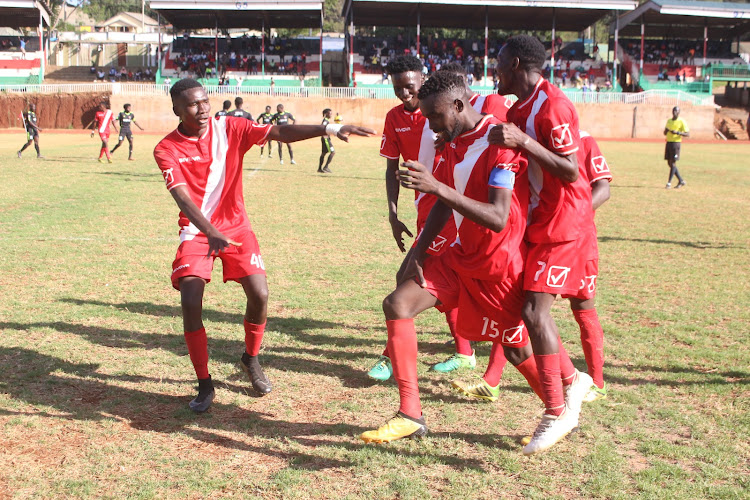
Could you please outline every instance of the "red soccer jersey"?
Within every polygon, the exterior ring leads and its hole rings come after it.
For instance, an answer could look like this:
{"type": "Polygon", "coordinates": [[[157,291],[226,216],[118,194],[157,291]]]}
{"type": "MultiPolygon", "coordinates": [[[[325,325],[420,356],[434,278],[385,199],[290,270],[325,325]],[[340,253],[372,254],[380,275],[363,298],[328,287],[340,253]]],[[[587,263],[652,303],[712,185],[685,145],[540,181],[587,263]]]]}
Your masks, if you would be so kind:
{"type": "Polygon", "coordinates": [[[95,115],[95,120],[98,131],[101,134],[109,134],[109,129],[110,123],[114,123],[114,117],[112,112],[109,108],[105,111],[98,110],[95,115]]]}
{"type": "MultiPolygon", "coordinates": [[[[547,243],[577,240],[588,226],[591,215],[591,197],[588,182],[584,175],[580,175],[575,182],[569,183],[555,177],[542,168],[533,158],[529,158],[528,173],[530,188],[531,216],[526,236],[527,240],[534,243],[547,243]]],[[[540,77],[532,94],[526,100],[516,102],[508,113],[508,120],[515,124],[527,134],[552,152],[564,156],[577,153],[580,146],[578,117],[574,106],[561,90],[540,77]]],[[[579,156],[579,174],[583,170],[579,156]]]]}
{"type": "MultiPolygon", "coordinates": [[[[194,203],[198,206],[204,216],[224,235],[231,238],[251,229],[245,208],[242,186],[242,164],[244,155],[252,146],[264,143],[272,125],[259,125],[242,118],[220,117],[209,121],[208,129],[202,137],[194,138],[183,135],[177,129],[161,140],[154,150],[154,156],[164,178],[167,189],[171,190],[178,186],[186,186],[194,203]]],[[[207,239],[181,211],[179,215],[180,241],[207,239]]]]}
{"type": "Polygon", "coordinates": [[[507,122],[507,113],[513,104],[511,100],[498,94],[493,94],[486,96],[480,96],[479,94],[475,94],[470,99],[470,103],[475,110],[483,114],[490,114],[502,122],[507,122]]]}
{"type": "Polygon", "coordinates": [[[475,128],[462,134],[446,146],[435,170],[436,179],[471,199],[488,203],[490,189],[512,189],[513,193],[507,224],[501,232],[497,233],[466,218],[454,210],[453,214],[458,235],[455,243],[446,253],[449,265],[461,275],[484,280],[501,281],[512,271],[519,271],[523,265],[523,238],[526,227],[528,200],[528,181],[526,177],[526,160],[518,151],[488,144],[487,138],[492,126],[502,122],[491,115],[485,115],[475,128]]]}
{"type": "Polygon", "coordinates": [[[595,140],[591,135],[584,131],[580,131],[581,144],[584,160],[584,170],[587,179],[590,185],[599,180],[605,179],[609,182],[612,182],[613,178],[610,170],[605,158],[602,154],[595,140]]]}

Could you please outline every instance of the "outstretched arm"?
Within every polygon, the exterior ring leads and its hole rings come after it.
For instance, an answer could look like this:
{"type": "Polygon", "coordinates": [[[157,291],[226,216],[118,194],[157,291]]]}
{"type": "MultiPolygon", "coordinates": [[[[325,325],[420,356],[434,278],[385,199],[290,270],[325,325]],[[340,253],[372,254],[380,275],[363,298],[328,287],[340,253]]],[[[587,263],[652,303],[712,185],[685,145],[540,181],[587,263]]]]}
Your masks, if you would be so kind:
{"type": "MultiPolygon", "coordinates": [[[[322,125],[283,125],[279,126],[272,126],[266,139],[280,142],[289,143],[327,135],[326,130],[327,127],[322,125]]],[[[354,135],[367,137],[375,134],[375,130],[358,126],[346,125],[340,128],[336,134],[339,139],[348,142],[349,135],[354,135]]]]}

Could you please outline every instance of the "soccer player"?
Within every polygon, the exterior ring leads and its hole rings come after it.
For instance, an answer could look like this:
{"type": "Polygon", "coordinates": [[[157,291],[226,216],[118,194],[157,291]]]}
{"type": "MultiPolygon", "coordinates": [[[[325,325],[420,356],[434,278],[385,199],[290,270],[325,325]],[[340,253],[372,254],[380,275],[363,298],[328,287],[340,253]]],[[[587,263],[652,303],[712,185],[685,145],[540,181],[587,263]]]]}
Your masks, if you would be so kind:
{"type": "Polygon", "coordinates": [[[678,185],[674,187],[677,189],[687,184],[680,174],[676,164],[679,159],[682,139],[684,137],[689,137],[689,130],[687,124],[684,119],[679,118],[680,112],[680,108],[676,105],[672,111],[672,118],[667,121],[663,132],[666,137],[665,158],[670,168],[670,171],[666,190],[671,188],[672,177],[676,176],[678,180],[678,185]]]}
{"type": "Polygon", "coordinates": [[[134,115],[131,111],[131,104],[125,104],[122,112],[118,114],[117,120],[120,125],[119,139],[117,144],[110,152],[111,155],[115,150],[119,148],[123,141],[127,138],[129,145],[128,161],[132,161],[133,141],[133,135],[130,127],[131,123],[135,124],[140,130],[144,130],[135,120],[134,115]]]}
{"type": "Polygon", "coordinates": [[[269,393],[273,387],[259,364],[258,355],[266,324],[268,290],[263,260],[246,212],[242,191],[242,164],[244,154],[254,145],[261,144],[270,139],[288,143],[333,133],[346,142],[350,134],[365,136],[375,134],[372,130],[355,126],[317,125],[303,125],[283,127],[256,124],[248,120],[231,117],[211,118],[209,99],[202,85],[194,79],[181,79],[170,90],[174,112],[180,119],[179,126],[156,145],[154,155],[168,189],[179,207],[180,244],[172,268],[171,280],[173,287],[180,291],[186,344],[198,379],[199,393],[188,405],[195,412],[205,412],[212,403],[215,393],[208,367],[207,337],[202,319],[202,301],[205,285],[210,281],[214,259],[222,258],[224,279],[240,282],[245,292],[247,303],[244,319],[245,347],[241,360],[241,367],[247,374],[255,390],[262,395],[269,393]]]}
{"type": "Polygon", "coordinates": [[[223,101],[223,106],[222,110],[216,112],[215,117],[217,118],[221,116],[227,116],[229,113],[232,103],[230,100],[227,100],[223,101]]]}
{"type": "MultiPolygon", "coordinates": [[[[108,163],[112,163],[111,155],[108,147],[108,143],[110,132],[110,124],[114,127],[116,132],[118,132],[117,126],[114,121],[114,117],[108,102],[101,102],[93,120],[87,124],[86,129],[94,123],[102,142],[98,161],[103,162],[102,158],[106,155],[108,163]]],[[[91,137],[94,137],[95,131],[92,130],[91,137]]]]}
{"type": "MultiPolygon", "coordinates": [[[[332,173],[329,167],[331,161],[335,154],[335,151],[333,145],[329,136],[323,136],[321,140],[322,149],[319,161],[318,173],[332,173]],[[323,164],[326,155],[329,155],[324,167],[323,164]]],[[[323,110],[323,118],[322,125],[326,126],[330,123],[331,115],[331,108],[327,108],[323,110]]]]}
{"type": "Polygon", "coordinates": [[[365,432],[359,437],[366,442],[387,442],[408,437],[421,437],[428,432],[421,408],[417,379],[417,339],[413,318],[431,306],[443,310],[458,307],[458,331],[462,337],[472,340],[488,340],[502,346],[508,359],[519,368],[537,393],[541,393],[536,367],[521,316],[524,299],[522,284],[524,245],[529,190],[526,178],[526,160],[516,150],[488,145],[488,132],[500,121],[489,115],[483,115],[470,106],[462,78],[447,72],[437,72],[419,89],[420,108],[435,133],[445,134],[449,142],[434,169],[414,161],[405,161],[397,175],[404,187],[433,195],[437,198],[414,249],[407,258],[407,263],[396,288],[383,302],[394,376],[399,389],[400,405],[398,413],[378,429],[365,432]],[[456,242],[440,255],[428,255],[428,248],[448,220],[453,220],[458,231],[456,242]]]}
{"type": "Polygon", "coordinates": [[[498,94],[492,94],[485,96],[481,96],[473,91],[469,86],[465,68],[460,64],[456,62],[451,62],[442,65],[440,71],[447,71],[462,77],[465,83],[471,105],[478,111],[484,114],[491,114],[499,120],[503,122],[507,121],[507,112],[512,106],[512,101],[506,97],[498,94]]]}
{"type": "MultiPolygon", "coordinates": [[[[273,123],[277,126],[284,126],[290,123],[295,125],[296,121],[292,114],[284,111],[284,106],[281,104],[277,104],[277,113],[272,117],[273,123]]],[[[287,142],[287,146],[291,164],[296,164],[293,155],[291,144],[287,142]]],[[[280,164],[284,163],[282,155],[282,143],[278,141],[278,151],[280,164]]],[[[270,151],[270,144],[269,149],[270,151]]]]}
{"type": "MultiPolygon", "coordinates": [[[[272,124],[274,115],[271,112],[271,106],[266,106],[264,112],[258,116],[256,120],[258,123],[263,125],[272,124]]],[[[268,158],[272,158],[272,145],[269,141],[268,146],[268,158]]],[[[262,159],[263,155],[264,145],[260,145],[260,156],[262,159]]]]}
{"type": "Polygon", "coordinates": [[[252,122],[254,121],[252,115],[248,112],[242,109],[244,101],[241,97],[236,97],[234,101],[236,109],[232,111],[228,112],[228,116],[244,118],[252,122]]]}
{"type": "Polygon", "coordinates": [[[27,112],[23,115],[25,129],[27,134],[27,141],[17,153],[18,158],[22,158],[22,152],[33,143],[37,154],[37,158],[43,158],[40,153],[39,140],[39,133],[43,130],[38,127],[36,111],[36,106],[34,103],[30,103],[27,112]]]}
{"type": "Polygon", "coordinates": [[[489,143],[524,151],[529,157],[528,175],[531,192],[531,214],[525,237],[528,245],[523,287],[526,293],[522,316],[528,329],[543,391],[545,412],[530,441],[522,450],[527,456],[550,448],[577,427],[582,402],[593,382],[589,375],[576,370],[563,346],[550,311],[557,294],[576,294],[584,276],[585,258],[581,250],[591,224],[591,192],[584,175],[579,175],[580,166],[577,156],[580,141],[577,114],[573,105],[561,91],[542,77],[542,68],[546,60],[545,49],[540,40],[528,35],[517,35],[508,39],[498,55],[498,93],[502,95],[515,94],[519,99],[508,112],[509,123],[501,124],[491,130],[489,143]]]}
{"type": "MultiPolygon", "coordinates": [[[[386,116],[380,154],[386,161],[385,181],[389,212],[389,220],[394,238],[401,252],[406,252],[403,233],[413,237],[406,225],[398,218],[399,183],[396,177],[400,157],[405,161],[416,161],[431,169],[436,159],[435,143],[437,136],[430,128],[429,122],[420,111],[418,93],[424,81],[422,61],[413,56],[400,56],[390,60],[386,68],[391,77],[394,93],[402,104],[391,109],[386,116]]],[[[475,353],[469,341],[458,336],[456,332],[456,310],[445,310],[448,325],[455,342],[455,353],[446,360],[433,366],[433,370],[443,373],[465,368],[474,368],[476,364],[475,353]]],[[[417,238],[422,230],[430,210],[436,201],[435,196],[415,191],[415,204],[417,208],[417,238]]],[[[376,363],[368,372],[368,377],[381,381],[389,380],[393,372],[389,349],[388,344],[376,363]]],[[[449,221],[427,250],[433,254],[439,254],[454,242],[456,235],[454,224],[449,221]]],[[[408,259],[407,254],[397,276],[401,274],[408,259]]]]}

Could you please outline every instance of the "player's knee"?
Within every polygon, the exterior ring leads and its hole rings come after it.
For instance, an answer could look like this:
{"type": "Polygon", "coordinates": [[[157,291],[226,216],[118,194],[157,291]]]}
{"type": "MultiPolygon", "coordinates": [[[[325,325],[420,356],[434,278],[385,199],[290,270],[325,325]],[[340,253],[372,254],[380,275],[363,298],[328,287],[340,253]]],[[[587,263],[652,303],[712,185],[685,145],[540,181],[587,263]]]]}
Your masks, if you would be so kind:
{"type": "Polygon", "coordinates": [[[253,287],[248,295],[248,303],[252,302],[253,303],[264,307],[268,303],[269,297],[269,291],[267,286],[262,286],[258,287],[253,287]]]}
{"type": "Polygon", "coordinates": [[[531,331],[539,331],[543,323],[543,314],[539,307],[535,307],[534,303],[528,300],[524,305],[521,312],[523,320],[527,328],[531,331]]]}
{"type": "Polygon", "coordinates": [[[411,317],[404,303],[398,297],[394,291],[383,300],[383,309],[386,319],[392,320],[395,319],[405,319],[411,317]]]}

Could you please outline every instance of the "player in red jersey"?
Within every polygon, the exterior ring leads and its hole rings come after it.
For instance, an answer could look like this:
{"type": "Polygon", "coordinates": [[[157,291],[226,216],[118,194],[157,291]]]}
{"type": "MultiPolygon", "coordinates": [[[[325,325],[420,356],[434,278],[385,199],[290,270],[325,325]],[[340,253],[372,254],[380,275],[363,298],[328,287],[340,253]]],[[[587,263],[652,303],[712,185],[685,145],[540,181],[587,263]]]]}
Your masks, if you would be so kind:
{"type": "Polygon", "coordinates": [[[172,267],[171,284],[181,292],[185,341],[200,384],[198,396],[190,402],[190,408],[197,412],[207,411],[214,398],[214,388],[208,369],[207,337],[202,320],[202,301],[205,285],[210,279],[215,257],[221,257],[223,264],[224,281],[232,280],[241,283],[247,297],[247,304],[244,320],[245,348],[240,365],[248,375],[255,390],[262,395],[271,391],[271,384],[258,363],[258,355],[266,323],[268,290],[264,265],[255,236],[246,213],[242,189],[242,165],[244,154],[254,145],[264,144],[269,140],[291,142],[332,134],[346,141],[350,134],[366,136],[374,134],[373,130],[352,126],[289,125],[285,126],[259,125],[243,118],[225,117],[211,119],[209,99],[202,85],[193,79],[182,79],[170,89],[174,112],[182,120],[178,128],[159,142],[153,153],[168,188],[179,208],[180,244],[172,267]]]}
{"type": "Polygon", "coordinates": [[[439,71],[443,71],[452,73],[462,77],[466,85],[466,90],[469,94],[469,101],[473,108],[479,112],[485,114],[491,114],[497,119],[502,122],[507,122],[507,112],[512,106],[513,102],[507,97],[497,94],[492,94],[485,96],[481,96],[473,91],[468,84],[466,71],[462,65],[456,62],[451,62],[443,65],[439,71]]]}
{"type": "MultiPolygon", "coordinates": [[[[435,140],[437,136],[430,128],[428,122],[420,111],[417,94],[424,80],[422,63],[418,58],[411,56],[399,56],[389,62],[386,69],[391,76],[394,93],[403,103],[391,109],[386,117],[380,151],[380,155],[386,159],[386,189],[389,211],[389,220],[394,238],[400,250],[405,253],[404,235],[413,236],[407,227],[398,217],[399,184],[396,176],[400,157],[405,161],[417,161],[431,169],[436,158],[435,140]]],[[[448,372],[462,368],[473,368],[476,364],[475,354],[470,342],[457,336],[455,326],[457,311],[447,310],[446,319],[455,342],[455,353],[446,360],[433,366],[434,371],[448,372]]],[[[434,204],[436,199],[433,195],[415,192],[415,204],[417,208],[417,237],[418,239],[430,210],[434,204]]],[[[388,380],[392,374],[392,366],[387,345],[380,358],[368,372],[368,377],[381,381],[388,380]]],[[[444,229],[434,240],[428,249],[431,254],[438,254],[446,249],[455,239],[455,227],[450,221],[444,229]]],[[[403,269],[403,263],[397,277],[403,269]]]]}
{"type": "Polygon", "coordinates": [[[360,435],[365,442],[388,442],[407,437],[421,437],[428,432],[422,415],[417,379],[417,339],[413,318],[426,309],[458,308],[457,328],[463,338],[479,341],[489,340],[502,346],[508,359],[519,368],[541,398],[538,374],[521,316],[524,301],[522,276],[525,247],[523,239],[527,219],[528,189],[525,158],[517,151],[487,143],[489,132],[499,121],[490,115],[483,115],[471,107],[461,77],[447,72],[437,72],[419,89],[420,108],[436,133],[445,134],[449,141],[434,170],[415,161],[406,161],[398,174],[402,186],[436,196],[437,200],[432,208],[416,246],[409,255],[397,287],[383,302],[394,374],[399,389],[400,405],[398,413],[381,427],[360,435]],[[457,241],[440,255],[429,255],[429,245],[450,219],[457,227],[457,241]]]}
{"type": "Polygon", "coordinates": [[[523,449],[524,454],[533,454],[548,449],[577,427],[582,401],[592,384],[591,376],[575,369],[560,340],[556,325],[551,315],[551,308],[557,294],[575,294],[584,275],[585,257],[582,251],[591,222],[591,192],[585,177],[579,174],[577,155],[579,144],[578,118],[574,106],[560,90],[542,78],[542,67],[546,60],[545,48],[538,39],[528,35],[510,37],[499,53],[497,71],[499,80],[498,93],[504,95],[515,94],[519,99],[508,112],[508,123],[495,127],[490,136],[490,143],[525,151],[529,158],[530,218],[525,237],[529,247],[524,274],[525,301],[522,318],[528,328],[544,394],[545,412],[531,440],[523,449]]]}
{"type": "Polygon", "coordinates": [[[108,147],[108,143],[110,132],[110,124],[114,127],[116,132],[119,132],[115,123],[113,114],[110,108],[109,102],[100,102],[99,109],[95,114],[95,118],[85,127],[86,129],[93,124],[95,124],[95,130],[90,133],[92,138],[97,131],[102,142],[98,161],[103,162],[103,158],[106,154],[107,162],[112,163],[111,155],[108,147]]]}

